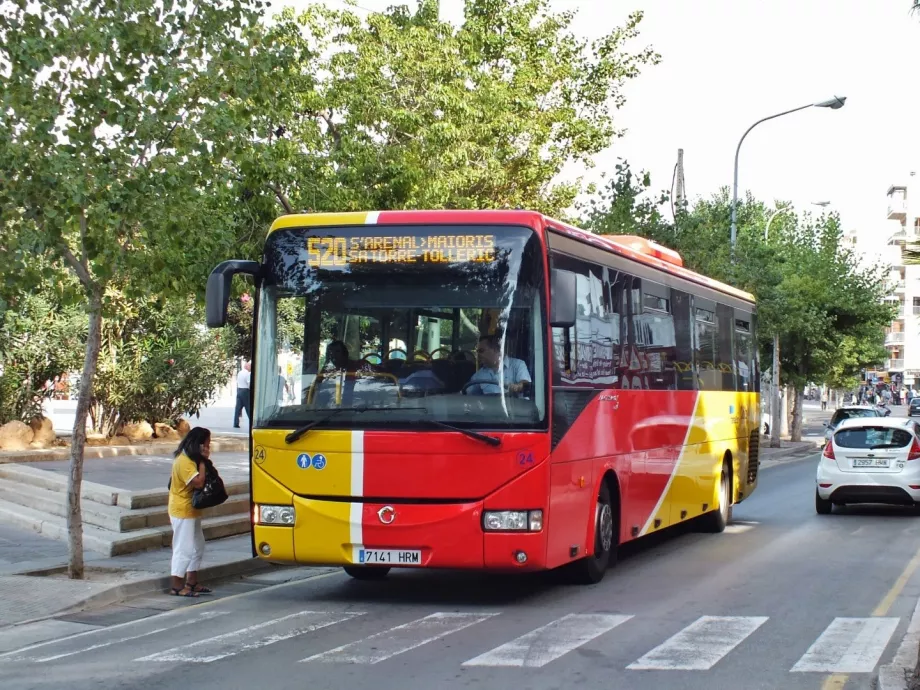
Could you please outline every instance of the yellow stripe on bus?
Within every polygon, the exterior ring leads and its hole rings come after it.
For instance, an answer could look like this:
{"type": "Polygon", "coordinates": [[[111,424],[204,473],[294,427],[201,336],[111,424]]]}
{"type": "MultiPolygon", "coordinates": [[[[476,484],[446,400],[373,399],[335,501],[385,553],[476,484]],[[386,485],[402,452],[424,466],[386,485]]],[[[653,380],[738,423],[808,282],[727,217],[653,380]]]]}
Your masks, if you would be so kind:
{"type": "Polygon", "coordinates": [[[360,212],[319,213],[303,214],[292,214],[279,217],[273,223],[268,234],[280,229],[291,228],[325,226],[360,225],[368,224],[369,216],[372,220],[378,212],[360,212]]]}

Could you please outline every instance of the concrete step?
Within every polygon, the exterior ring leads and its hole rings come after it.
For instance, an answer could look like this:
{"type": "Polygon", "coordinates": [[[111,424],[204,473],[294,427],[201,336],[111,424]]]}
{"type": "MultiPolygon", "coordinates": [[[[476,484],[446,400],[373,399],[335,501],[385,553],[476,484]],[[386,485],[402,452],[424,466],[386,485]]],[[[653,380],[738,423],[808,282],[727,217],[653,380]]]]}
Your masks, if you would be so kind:
{"type": "MultiPolygon", "coordinates": [[[[153,527],[120,534],[84,523],[83,530],[83,547],[106,556],[113,556],[172,546],[172,526],[153,527]]],[[[0,521],[61,541],[67,541],[66,518],[0,499],[0,521]]],[[[251,530],[248,509],[246,513],[204,518],[202,523],[205,539],[210,540],[247,533],[251,530]]]]}
{"type": "MultiPolygon", "coordinates": [[[[155,489],[132,491],[117,491],[117,505],[124,508],[133,509],[164,507],[168,504],[168,490],[164,489],[155,489]]],[[[235,482],[225,482],[225,489],[230,497],[249,494],[249,480],[235,482]]]]}
{"type": "MultiPolygon", "coordinates": [[[[67,487],[67,477],[49,471],[18,464],[0,464],[0,478],[39,488],[64,494],[66,495],[67,487]]],[[[81,498],[85,501],[90,501],[109,506],[115,506],[118,501],[119,489],[83,480],[81,487],[81,498]]]]}
{"type": "MultiPolygon", "coordinates": [[[[114,532],[124,533],[154,527],[168,526],[170,522],[166,505],[132,510],[116,506],[107,506],[91,501],[83,500],[81,506],[84,523],[114,532]]],[[[6,479],[0,479],[0,499],[1,499],[59,517],[67,517],[66,494],[6,479]]],[[[248,494],[238,494],[232,496],[223,504],[207,510],[206,514],[208,518],[242,514],[248,514],[250,505],[248,494]]]]}

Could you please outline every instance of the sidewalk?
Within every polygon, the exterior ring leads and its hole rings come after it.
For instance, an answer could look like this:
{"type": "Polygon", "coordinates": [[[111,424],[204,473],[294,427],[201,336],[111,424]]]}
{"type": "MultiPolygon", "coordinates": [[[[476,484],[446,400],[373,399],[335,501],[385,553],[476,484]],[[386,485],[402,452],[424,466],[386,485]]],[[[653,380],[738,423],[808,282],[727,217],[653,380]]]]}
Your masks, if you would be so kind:
{"type": "Polygon", "coordinates": [[[761,437],[760,456],[760,467],[769,467],[795,461],[812,454],[820,451],[824,441],[823,436],[803,436],[801,443],[782,439],[780,448],[770,448],[768,438],[761,437]]]}
{"type": "MultiPolygon", "coordinates": [[[[0,615],[0,628],[48,617],[56,614],[115,603],[135,595],[168,591],[171,549],[165,548],[109,558],[85,551],[86,580],[71,581],[66,577],[67,545],[15,528],[0,526],[0,615]]],[[[203,566],[198,574],[202,583],[264,571],[277,567],[251,556],[249,534],[207,542],[203,566]]]]}

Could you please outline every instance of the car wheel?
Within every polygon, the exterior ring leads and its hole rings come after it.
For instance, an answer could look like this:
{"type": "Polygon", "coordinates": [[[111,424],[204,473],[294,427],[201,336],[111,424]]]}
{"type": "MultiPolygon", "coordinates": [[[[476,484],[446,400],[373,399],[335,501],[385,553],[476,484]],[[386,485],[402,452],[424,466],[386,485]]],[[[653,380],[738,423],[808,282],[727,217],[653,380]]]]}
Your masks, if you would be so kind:
{"type": "Polygon", "coordinates": [[[597,584],[602,580],[608,568],[616,561],[617,549],[619,538],[619,500],[612,501],[607,483],[603,482],[596,501],[594,533],[595,537],[594,554],[586,557],[570,565],[570,580],[576,584],[597,584]]]}
{"type": "Polygon", "coordinates": [[[833,504],[830,499],[823,499],[816,488],[815,497],[815,505],[817,513],[823,515],[832,514],[833,504]]]}
{"type": "Polygon", "coordinates": [[[390,571],[390,567],[355,567],[345,566],[343,569],[348,575],[357,580],[366,581],[379,581],[385,579],[390,571]]]}

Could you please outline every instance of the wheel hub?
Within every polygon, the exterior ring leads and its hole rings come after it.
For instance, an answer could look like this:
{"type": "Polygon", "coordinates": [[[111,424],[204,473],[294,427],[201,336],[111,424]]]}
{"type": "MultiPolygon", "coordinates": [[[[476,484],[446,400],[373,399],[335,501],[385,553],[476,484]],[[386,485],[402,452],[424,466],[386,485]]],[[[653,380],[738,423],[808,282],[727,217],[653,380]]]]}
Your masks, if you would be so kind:
{"type": "Polygon", "coordinates": [[[602,552],[605,553],[611,551],[613,540],[613,521],[611,508],[609,504],[598,504],[598,537],[602,552]]]}

